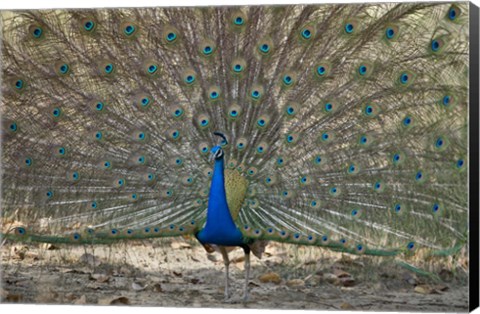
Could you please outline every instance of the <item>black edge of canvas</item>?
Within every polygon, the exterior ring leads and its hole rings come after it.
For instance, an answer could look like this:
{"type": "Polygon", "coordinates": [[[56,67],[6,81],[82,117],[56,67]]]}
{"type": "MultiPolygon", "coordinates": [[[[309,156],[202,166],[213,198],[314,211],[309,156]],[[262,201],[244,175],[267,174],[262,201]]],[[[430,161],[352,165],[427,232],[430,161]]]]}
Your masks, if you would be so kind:
{"type": "Polygon", "coordinates": [[[470,287],[469,292],[470,297],[469,302],[469,310],[472,311],[479,306],[479,8],[470,2],[469,17],[470,54],[469,63],[470,74],[469,101],[469,110],[470,114],[469,121],[470,135],[469,142],[469,156],[470,162],[469,185],[470,233],[469,242],[470,274],[469,283],[470,287]]]}

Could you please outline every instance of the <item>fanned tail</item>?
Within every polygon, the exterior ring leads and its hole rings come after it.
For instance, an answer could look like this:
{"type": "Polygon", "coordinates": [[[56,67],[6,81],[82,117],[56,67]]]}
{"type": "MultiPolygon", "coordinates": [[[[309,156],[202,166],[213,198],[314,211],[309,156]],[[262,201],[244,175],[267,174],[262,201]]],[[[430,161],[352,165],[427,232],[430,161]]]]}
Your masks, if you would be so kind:
{"type": "Polygon", "coordinates": [[[236,205],[237,221],[247,241],[259,239],[319,246],[349,253],[394,256],[425,248],[435,256],[454,252],[467,241],[467,223],[468,25],[466,4],[405,3],[401,4],[263,6],[212,8],[169,8],[3,12],[2,83],[3,148],[3,237],[41,242],[86,243],[110,243],[119,240],[195,234],[205,221],[211,167],[207,157],[215,142],[213,131],[221,130],[230,142],[224,146],[227,168],[248,180],[246,197],[240,196],[238,180],[227,181],[227,193],[236,205]],[[21,228],[9,223],[22,222],[21,228]]]}

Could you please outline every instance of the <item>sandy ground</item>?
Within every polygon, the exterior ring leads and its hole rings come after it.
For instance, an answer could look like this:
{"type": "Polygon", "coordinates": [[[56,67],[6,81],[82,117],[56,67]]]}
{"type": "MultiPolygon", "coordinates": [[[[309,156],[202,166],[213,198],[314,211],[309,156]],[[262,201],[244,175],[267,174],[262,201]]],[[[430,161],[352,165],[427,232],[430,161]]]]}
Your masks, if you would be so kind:
{"type": "Polygon", "coordinates": [[[40,245],[4,245],[1,249],[2,280],[0,294],[4,303],[87,304],[121,304],[151,306],[190,307],[315,309],[328,310],[466,312],[468,307],[468,275],[465,271],[468,262],[453,261],[449,258],[429,263],[431,270],[440,280],[418,275],[395,264],[392,260],[333,253],[317,248],[301,248],[280,244],[269,245],[261,261],[252,256],[252,269],[249,283],[250,297],[246,304],[235,302],[242,294],[244,279],[243,251],[237,250],[230,253],[232,261],[230,270],[232,302],[224,302],[223,288],[224,278],[224,267],[220,253],[207,254],[202,247],[192,242],[158,240],[116,245],[112,247],[79,247],[71,248],[40,245]]]}

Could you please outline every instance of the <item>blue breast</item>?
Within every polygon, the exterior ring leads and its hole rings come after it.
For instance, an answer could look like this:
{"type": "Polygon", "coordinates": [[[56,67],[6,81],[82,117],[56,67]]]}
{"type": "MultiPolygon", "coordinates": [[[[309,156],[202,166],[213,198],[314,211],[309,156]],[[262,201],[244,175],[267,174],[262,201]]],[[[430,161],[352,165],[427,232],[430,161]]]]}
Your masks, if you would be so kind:
{"type": "Polygon", "coordinates": [[[199,241],[204,244],[212,244],[230,246],[239,246],[243,244],[243,235],[234,223],[227,203],[224,178],[224,160],[223,157],[215,161],[214,171],[211,184],[209,198],[206,223],[204,227],[196,236],[199,241]]]}

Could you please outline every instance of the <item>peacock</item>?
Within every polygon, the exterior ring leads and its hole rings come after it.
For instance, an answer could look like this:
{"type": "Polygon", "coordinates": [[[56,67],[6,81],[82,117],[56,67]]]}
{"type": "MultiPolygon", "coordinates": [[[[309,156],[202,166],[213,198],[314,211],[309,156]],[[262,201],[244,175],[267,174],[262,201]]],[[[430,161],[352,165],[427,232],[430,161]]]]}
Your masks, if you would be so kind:
{"type": "Polygon", "coordinates": [[[260,257],[270,241],[321,247],[339,252],[391,257],[402,260],[421,252],[432,258],[456,253],[468,244],[468,157],[469,3],[407,3],[202,7],[34,10],[1,12],[2,74],[1,92],[2,238],[6,241],[76,245],[96,245],[164,237],[195,237],[209,252],[220,251],[225,263],[225,298],[229,299],[229,252],[233,246],[245,252],[244,300],[248,299],[250,253],[260,257]]]}

